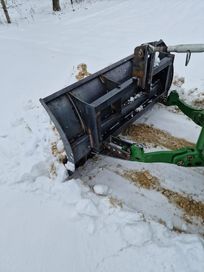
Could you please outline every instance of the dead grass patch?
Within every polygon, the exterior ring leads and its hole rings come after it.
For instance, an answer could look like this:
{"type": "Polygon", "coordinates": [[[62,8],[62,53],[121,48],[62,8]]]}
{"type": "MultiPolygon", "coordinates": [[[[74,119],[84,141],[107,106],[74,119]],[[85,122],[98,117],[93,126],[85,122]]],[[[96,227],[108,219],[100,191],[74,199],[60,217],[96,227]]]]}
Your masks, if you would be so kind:
{"type": "Polygon", "coordinates": [[[52,142],[51,145],[51,151],[53,156],[57,158],[60,163],[66,164],[67,162],[67,157],[64,150],[60,151],[59,151],[57,147],[57,143],[56,142],[52,142]]]}
{"type": "Polygon", "coordinates": [[[50,166],[49,172],[50,172],[51,177],[54,176],[52,177],[57,176],[56,167],[54,163],[53,162],[50,166]]]}
{"type": "Polygon", "coordinates": [[[57,143],[56,142],[52,142],[51,145],[51,149],[52,155],[56,157],[58,154],[59,153],[57,147],[57,143]]]}
{"type": "MultiPolygon", "coordinates": [[[[188,232],[176,226],[172,226],[174,227],[170,230],[179,234],[184,233],[188,233],[188,232]]],[[[169,228],[165,221],[161,219],[159,219],[158,222],[159,223],[168,228],[169,228]]]]}
{"type": "Polygon", "coordinates": [[[204,98],[202,99],[196,99],[193,101],[193,105],[196,107],[201,108],[199,109],[204,109],[204,98]]]}
{"type": "Polygon", "coordinates": [[[145,170],[141,171],[136,171],[130,170],[132,171],[124,171],[123,176],[129,180],[137,186],[147,189],[151,189],[161,193],[162,194],[172,203],[176,205],[176,206],[184,211],[185,217],[184,215],[184,220],[189,223],[189,217],[196,217],[200,219],[204,222],[204,203],[200,201],[197,201],[190,197],[186,195],[182,195],[181,193],[175,192],[169,189],[162,187],[160,183],[158,178],[152,175],[149,171],[145,170]]]}
{"type": "Polygon", "coordinates": [[[136,185],[137,185],[140,187],[147,189],[154,189],[156,190],[160,185],[158,178],[155,177],[151,175],[149,171],[145,170],[143,171],[128,171],[124,172],[124,177],[126,178],[136,185]]]}
{"type": "Polygon", "coordinates": [[[123,135],[128,136],[131,140],[135,141],[140,144],[144,144],[147,143],[153,145],[154,147],[161,146],[166,148],[172,150],[184,147],[186,146],[193,147],[194,145],[193,143],[181,138],[178,138],[173,136],[169,133],[161,130],[152,126],[145,124],[131,124],[123,133],[123,135]]]}
{"type": "Polygon", "coordinates": [[[117,207],[123,208],[123,204],[122,200],[117,199],[116,197],[111,196],[108,198],[111,205],[116,208],[117,207]]]}
{"type": "Polygon", "coordinates": [[[88,66],[84,63],[82,63],[78,65],[77,68],[77,72],[76,79],[79,80],[80,80],[90,75],[92,75],[88,72],[87,67],[88,66]]]}
{"type": "Polygon", "coordinates": [[[168,198],[170,202],[176,204],[176,206],[184,210],[186,215],[192,217],[194,216],[200,218],[204,223],[204,203],[200,201],[197,201],[187,196],[181,195],[180,193],[174,192],[168,189],[164,189],[160,192],[168,198]]]}

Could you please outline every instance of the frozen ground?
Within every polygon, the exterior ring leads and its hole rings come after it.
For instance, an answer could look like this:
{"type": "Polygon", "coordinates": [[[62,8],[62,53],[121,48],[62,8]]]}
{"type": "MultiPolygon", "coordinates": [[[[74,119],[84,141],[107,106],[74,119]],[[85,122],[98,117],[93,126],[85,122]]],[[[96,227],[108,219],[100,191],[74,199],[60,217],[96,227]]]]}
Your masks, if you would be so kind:
{"type": "MultiPolygon", "coordinates": [[[[88,161],[85,166],[79,169],[72,180],[68,180],[66,170],[51,153],[51,146],[56,145],[61,152],[61,143],[46,114],[38,101],[39,97],[44,97],[75,81],[76,67],[81,62],[87,63],[89,72],[94,72],[132,53],[135,46],[146,41],[164,39],[167,44],[203,42],[204,32],[203,1],[182,0],[164,1],[155,0],[139,1],[129,0],[105,1],[86,1],[80,4],[76,4],[74,13],[67,1],[63,1],[63,12],[54,15],[45,1],[10,1],[18,4],[16,9],[9,8],[13,21],[13,25],[0,24],[0,43],[1,61],[0,65],[1,85],[1,98],[0,163],[1,167],[0,176],[0,272],[29,271],[143,271],[204,271],[204,257],[203,222],[196,218],[190,223],[184,221],[184,212],[157,191],[136,187],[121,175],[126,169],[146,170],[158,178],[163,187],[176,192],[190,196],[197,201],[204,202],[204,169],[186,169],[171,165],[131,163],[100,156],[88,161]]],[[[147,123],[190,141],[195,141],[200,129],[183,115],[168,110],[158,105],[138,121],[147,123]]],[[[204,54],[193,55],[188,68],[184,67],[185,56],[176,56],[175,73],[186,78],[180,92],[187,101],[191,102],[199,96],[201,100],[204,94],[204,77],[203,70],[204,54]]],[[[4,20],[1,13],[0,22],[4,20]]]]}

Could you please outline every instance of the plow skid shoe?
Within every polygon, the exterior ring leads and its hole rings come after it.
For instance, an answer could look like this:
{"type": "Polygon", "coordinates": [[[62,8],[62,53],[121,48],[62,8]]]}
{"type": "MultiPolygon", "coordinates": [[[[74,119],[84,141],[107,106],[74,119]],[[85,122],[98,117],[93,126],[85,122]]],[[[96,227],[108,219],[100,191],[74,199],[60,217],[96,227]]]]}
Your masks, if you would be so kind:
{"type": "MultiPolygon", "coordinates": [[[[159,62],[155,66],[155,53],[148,53],[146,46],[141,46],[136,48],[134,54],[98,72],[63,89],[45,98],[40,100],[56,127],[63,141],[68,161],[76,167],[92,153],[102,152],[105,142],[112,138],[110,136],[119,134],[122,129],[142,115],[144,111],[151,107],[162,96],[166,95],[171,84],[173,73],[173,63],[174,55],[165,52],[159,54],[159,62]]],[[[151,43],[157,45],[164,44],[162,41],[151,43]]]]}

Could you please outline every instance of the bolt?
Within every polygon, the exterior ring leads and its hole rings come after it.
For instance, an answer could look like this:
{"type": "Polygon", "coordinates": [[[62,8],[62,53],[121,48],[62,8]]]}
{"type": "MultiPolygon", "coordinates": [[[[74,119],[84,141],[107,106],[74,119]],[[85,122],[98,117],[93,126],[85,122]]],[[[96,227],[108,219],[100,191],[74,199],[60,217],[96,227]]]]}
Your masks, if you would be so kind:
{"type": "Polygon", "coordinates": [[[183,166],[184,164],[185,163],[181,160],[182,161],[178,161],[177,164],[179,166],[183,166]]]}
{"type": "Polygon", "coordinates": [[[139,58],[140,57],[143,57],[144,55],[143,50],[141,48],[138,53],[139,58]]]}

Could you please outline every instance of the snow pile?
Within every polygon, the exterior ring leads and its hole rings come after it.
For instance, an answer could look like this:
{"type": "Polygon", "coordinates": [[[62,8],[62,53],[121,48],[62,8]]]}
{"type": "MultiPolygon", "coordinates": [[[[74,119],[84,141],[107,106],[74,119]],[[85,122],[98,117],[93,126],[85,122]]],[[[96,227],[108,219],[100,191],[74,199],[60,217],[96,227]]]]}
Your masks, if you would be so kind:
{"type": "Polygon", "coordinates": [[[99,200],[92,195],[87,198],[83,197],[84,191],[83,187],[77,180],[66,183],[52,185],[44,181],[47,187],[47,194],[42,193],[42,179],[40,189],[25,193],[5,187],[0,189],[1,203],[0,209],[1,215],[1,222],[0,238],[1,242],[0,253],[0,271],[28,271],[38,271],[43,267],[43,271],[55,271],[59,269],[63,272],[68,270],[75,271],[122,271],[127,268],[131,272],[137,266],[139,271],[162,271],[164,267],[168,271],[176,270],[185,271],[203,271],[204,265],[203,245],[200,238],[183,234],[179,235],[171,233],[162,225],[152,222],[144,222],[142,215],[137,213],[119,209],[110,208],[106,199],[99,200]],[[4,208],[9,206],[9,217],[4,213],[4,208]]]}
{"type": "Polygon", "coordinates": [[[196,87],[191,88],[186,90],[184,87],[185,83],[185,78],[183,77],[179,77],[178,75],[174,75],[174,80],[171,88],[172,90],[176,90],[179,94],[179,95],[186,103],[191,104],[191,105],[202,109],[204,106],[204,85],[201,89],[196,87]]]}
{"type": "Polygon", "coordinates": [[[108,194],[109,188],[107,185],[99,184],[95,184],[93,188],[95,193],[102,196],[106,196],[108,194]]]}

